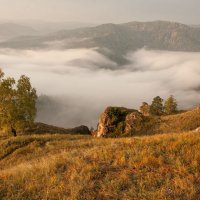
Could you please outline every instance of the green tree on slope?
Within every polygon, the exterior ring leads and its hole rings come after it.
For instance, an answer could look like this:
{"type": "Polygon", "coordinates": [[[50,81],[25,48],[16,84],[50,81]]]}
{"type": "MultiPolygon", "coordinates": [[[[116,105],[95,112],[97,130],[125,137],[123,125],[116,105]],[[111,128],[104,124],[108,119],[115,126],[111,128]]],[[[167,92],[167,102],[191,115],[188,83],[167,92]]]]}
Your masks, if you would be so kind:
{"type": "Polygon", "coordinates": [[[175,98],[174,98],[172,94],[165,102],[164,107],[164,112],[169,115],[172,114],[176,113],[177,111],[177,102],[175,98]]]}
{"type": "Polygon", "coordinates": [[[159,116],[163,114],[163,109],[164,111],[163,106],[163,99],[160,97],[158,96],[154,98],[150,107],[150,114],[153,115],[157,115],[159,116]]]}
{"type": "Polygon", "coordinates": [[[24,75],[20,77],[20,78],[17,82],[12,78],[4,78],[4,74],[0,69],[0,128],[2,128],[13,133],[15,137],[18,131],[24,131],[25,128],[31,127],[34,121],[36,114],[36,105],[37,97],[36,90],[31,86],[30,79],[24,75]]]}

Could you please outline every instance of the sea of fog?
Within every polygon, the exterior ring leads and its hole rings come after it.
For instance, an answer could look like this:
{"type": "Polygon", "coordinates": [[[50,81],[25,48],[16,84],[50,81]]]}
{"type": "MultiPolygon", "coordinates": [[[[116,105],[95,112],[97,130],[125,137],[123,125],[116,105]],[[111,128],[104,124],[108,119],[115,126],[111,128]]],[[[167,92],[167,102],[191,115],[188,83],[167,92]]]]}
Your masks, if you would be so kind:
{"type": "Polygon", "coordinates": [[[200,103],[200,53],[175,52],[161,51],[153,51],[142,49],[135,52],[131,52],[125,56],[129,60],[129,64],[124,66],[119,66],[114,62],[92,49],[87,49],[43,51],[42,50],[32,51],[2,49],[0,52],[0,66],[7,75],[17,78],[22,74],[29,76],[33,86],[37,89],[38,95],[43,95],[43,101],[48,100],[46,104],[41,104],[44,106],[39,106],[37,120],[42,122],[65,127],[74,127],[82,124],[96,127],[101,112],[108,106],[122,106],[137,109],[143,101],[151,103],[153,97],[158,95],[165,98],[172,94],[176,97],[180,108],[190,108],[195,106],[200,103]]]}

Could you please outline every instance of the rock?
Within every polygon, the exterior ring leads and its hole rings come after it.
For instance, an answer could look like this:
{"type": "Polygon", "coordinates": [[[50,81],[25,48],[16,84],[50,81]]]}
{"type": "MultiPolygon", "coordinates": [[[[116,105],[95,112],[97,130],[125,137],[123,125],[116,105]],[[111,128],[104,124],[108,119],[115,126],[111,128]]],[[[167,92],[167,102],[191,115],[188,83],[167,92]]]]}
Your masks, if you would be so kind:
{"type": "Polygon", "coordinates": [[[96,137],[108,137],[112,135],[113,136],[117,136],[125,134],[127,134],[131,131],[134,130],[138,130],[139,128],[138,124],[140,124],[143,118],[143,115],[139,112],[137,110],[129,109],[121,107],[109,107],[102,113],[99,121],[97,130],[95,134],[96,137]]]}
{"type": "Polygon", "coordinates": [[[128,133],[134,130],[137,131],[139,131],[141,128],[141,124],[143,120],[143,116],[140,112],[136,111],[134,112],[133,112],[127,115],[125,121],[125,133],[128,133]]]}
{"type": "Polygon", "coordinates": [[[103,137],[108,134],[108,133],[112,131],[112,120],[108,113],[109,113],[109,112],[111,108],[109,106],[102,114],[99,121],[98,126],[98,128],[96,134],[97,137],[103,137]]]}

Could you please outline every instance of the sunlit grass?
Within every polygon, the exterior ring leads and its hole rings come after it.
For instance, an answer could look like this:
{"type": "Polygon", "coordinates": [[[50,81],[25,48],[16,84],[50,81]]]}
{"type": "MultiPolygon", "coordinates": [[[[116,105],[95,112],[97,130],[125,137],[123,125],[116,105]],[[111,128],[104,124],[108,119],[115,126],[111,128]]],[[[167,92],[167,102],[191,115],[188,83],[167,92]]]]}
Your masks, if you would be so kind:
{"type": "Polygon", "coordinates": [[[21,136],[17,138],[4,139],[0,141],[0,199],[21,199],[67,199],[71,200],[92,199],[169,199],[198,199],[200,188],[200,133],[185,133],[181,134],[159,135],[154,136],[130,138],[112,139],[95,139],[88,136],[55,135],[35,136],[21,136]]]}

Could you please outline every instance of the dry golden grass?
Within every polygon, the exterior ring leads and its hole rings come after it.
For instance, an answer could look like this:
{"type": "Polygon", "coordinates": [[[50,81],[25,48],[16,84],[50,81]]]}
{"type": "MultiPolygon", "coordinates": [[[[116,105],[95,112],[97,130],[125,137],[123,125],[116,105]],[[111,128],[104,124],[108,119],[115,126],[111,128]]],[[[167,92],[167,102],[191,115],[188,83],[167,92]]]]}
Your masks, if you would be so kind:
{"type": "Polygon", "coordinates": [[[0,199],[9,200],[46,199],[87,200],[105,200],[109,199],[118,200],[166,200],[170,199],[185,200],[200,200],[200,133],[187,132],[189,133],[159,135],[142,137],[113,139],[95,139],[88,136],[52,135],[22,136],[15,138],[2,138],[0,141],[0,199]]]}
{"type": "Polygon", "coordinates": [[[141,124],[141,127],[145,130],[141,133],[144,134],[150,135],[157,134],[169,133],[171,132],[176,133],[180,133],[190,131],[192,131],[200,127],[200,109],[195,109],[193,110],[187,111],[185,112],[172,115],[162,116],[156,116],[154,117],[152,116],[148,118],[147,122],[141,124]]]}
{"type": "Polygon", "coordinates": [[[190,131],[195,129],[199,127],[200,127],[200,109],[194,109],[180,114],[165,116],[161,117],[161,121],[160,132],[165,132],[165,133],[173,131],[174,132],[190,131]]]}

